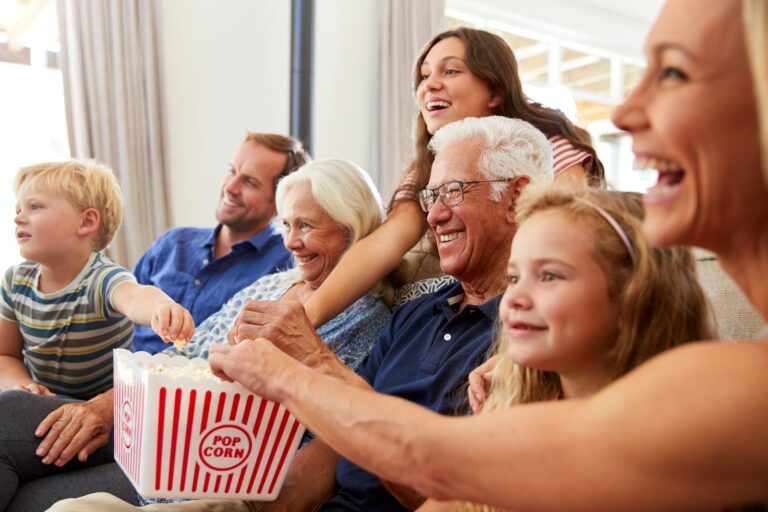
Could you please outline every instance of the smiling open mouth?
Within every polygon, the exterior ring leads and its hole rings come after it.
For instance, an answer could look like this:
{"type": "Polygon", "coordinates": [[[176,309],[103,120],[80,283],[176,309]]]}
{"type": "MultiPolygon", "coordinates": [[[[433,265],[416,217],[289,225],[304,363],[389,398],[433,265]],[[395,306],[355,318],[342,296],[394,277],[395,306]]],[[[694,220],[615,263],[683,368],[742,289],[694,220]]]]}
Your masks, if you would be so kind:
{"type": "Polygon", "coordinates": [[[657,183],[648,189],[648,194],[653,195],[662,195],[676,190],[683,181],[685,177],[685,172],[681,165],[677,162],[670,160],[653,157],[639,157],[635,159],[634,166],[635,169],[652,169],[658,171],[657,183]]]}
{"type": "Polygon", "coordinates": [[[548,330],[547,328],[542,326],[538,326],[530,324],[519,322],[513,322],[510,327],[513,329],[517,330],[540,331],[548,330]]]}
{"type": "Polygon", "coordinates": [[[438,239],[440,243],[444,243],[452,241],[457,239],[463,236],[464,232],[460,231],[458,232],[454,232],[446,234],[443,234],[439,235],[438,239]]]}
{"type": "Polygon", "coordinates": [[[451,103],[443,100],[438,100],[434,101],[429,101],[426,103],[426,107],[429,112],[437,111],[442,110],[451,106],[451,103]]]}

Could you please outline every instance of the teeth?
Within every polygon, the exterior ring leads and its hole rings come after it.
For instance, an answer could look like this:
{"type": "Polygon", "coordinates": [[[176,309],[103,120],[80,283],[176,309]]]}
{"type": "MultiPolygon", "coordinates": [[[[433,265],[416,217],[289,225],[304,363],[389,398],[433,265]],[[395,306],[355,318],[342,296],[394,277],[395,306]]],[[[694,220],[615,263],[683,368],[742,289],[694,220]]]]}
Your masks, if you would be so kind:
{"type": "Polygon", "coordinates": [[[660,183],[647,189],[647,195],[661,195],[672,192],[676,189],[677,185],[670,185],[660,183]]]}
{"type": "Polygon", "coordinates": [[[313,256],[306,256],[302,257],[298,256],[294,256],[296,260],[300,263],[305,263],[313,259],[315,257],[313,256]]]}
{"type": "Polygon", "coordinates": [[[663,172],[680,172],[684,170],[679,163],[669,160],[653,157],[636,157],[633,163],[633,168],[637,170],[654,169],[663,172]]]}
{"type": "Polygon", "coordinates": [[[441,107],[446,107],[446,108],[450,106],[450,103],[446,101],[440,100],[436,100],[438,101],[431,101],[427,102],[427,109],[429,110],[433,110],[434,108],[441,107]]]}
{"type": "Polygon", "coordinates": [[[454,232],[456,233],[452,233],[439,236],[439,240],[441,243],[446,242],[448,242],[456,239],[460,237],[464,233],[460,232],[454,232]]]}

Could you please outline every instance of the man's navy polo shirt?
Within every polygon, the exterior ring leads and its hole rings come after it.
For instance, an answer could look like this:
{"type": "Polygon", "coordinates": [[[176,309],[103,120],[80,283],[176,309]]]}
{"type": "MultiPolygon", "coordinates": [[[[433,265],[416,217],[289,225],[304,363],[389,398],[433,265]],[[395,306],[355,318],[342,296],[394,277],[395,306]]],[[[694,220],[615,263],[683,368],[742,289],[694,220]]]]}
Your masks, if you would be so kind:
{"type": "MultiPolygon", "coordinates": [[[[233,244],[231,253],[214,261],[215,238],[221,228],[177,228],[169,230],[154,242],[138,262],[134,270],[138,283],[156,286],[190,311],[197,326],[218,309],[238,291],[265,275],[290,268],[292,263],[290,254],[283,245],[283,239],[272,223],[266,228],[249,239],[233,244]]],[[[136,325],[134,331],[133,349],[155,353],[168,346],[147,326],[136,325]]]]}
{"type": "MultiPolygon", "coordinates": [[[[467,411],[466,386],[468,374],[486,358],[492,339],[493,328],[498,314],[499,296],[479,306],[468,305],[458,312],[458,305],[464,293],[459,282],[406,304],[395,313],[390,324],[382,333],[372,352],[363,363],[358,373],[369,382],[376,391],[400,397],[445,414],[462,414],[467,411]]],[[[365,512],[406,510],[385,489],[378,478],[342,457],[336,470],[337,494],[320,509],[324,512],[344,510],[365,512]]]]}

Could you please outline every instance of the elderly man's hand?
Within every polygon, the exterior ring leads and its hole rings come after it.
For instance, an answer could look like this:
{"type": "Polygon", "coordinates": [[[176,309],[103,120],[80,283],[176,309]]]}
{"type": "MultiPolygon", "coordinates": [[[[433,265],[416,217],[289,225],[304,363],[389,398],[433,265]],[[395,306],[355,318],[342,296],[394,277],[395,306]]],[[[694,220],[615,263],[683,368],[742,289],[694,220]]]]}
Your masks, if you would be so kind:
{"type": "Polygon", "coordinates": [[[57,409],[47,416],[40,424],[34,434],[38,437],[44,437],[36,451],[36,455],[42,457],[42,464],[54,464],[60,467],[66,464],[76,455],[80,461],[85,461],[91,453],[108,442],[113,424],[113,395],[111,390],[84,403],[67,404],[57,409]]]}
{"type": "Polygon", "coordinates": [[[301,303],[296,301],[262,301],[252,300],[247,302],[233,324],[227,336],[229,342],[233,344],[258,338],[266,338],[287,354],[310,367],[315,367],[323,358],[327,359],[330,352],[317,334],[307,316],[301,303]]]}
{"type": "Polygon", "coordinates": [[[295,371],[308,370],[303,365],[277,348],[268,340],[260,338],[255,340],[246,340],[236,345],[228,345],[218,344],[211,346],[208,361],[214,374],[225,380],[237,382],[254,393],[270,400],[283,401],[287,387],[292,381],[291,375],[295,375],[295,371]]]}

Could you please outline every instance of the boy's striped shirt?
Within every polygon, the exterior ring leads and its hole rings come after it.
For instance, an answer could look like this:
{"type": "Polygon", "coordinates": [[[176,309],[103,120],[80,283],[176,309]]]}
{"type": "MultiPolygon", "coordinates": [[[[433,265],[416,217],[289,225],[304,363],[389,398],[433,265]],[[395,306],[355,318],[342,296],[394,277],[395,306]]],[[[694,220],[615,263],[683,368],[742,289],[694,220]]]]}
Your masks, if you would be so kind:
{"type": "Polygon", "coordinates": [[[112,387],[112,348],[130,348],[134,324],[111,306],[111,295],[119,284],[136,280],[129,271],[113,263],[102,254],[93,252],[79,275],[65,288],[55,293],[43,294],[37,290],[40,268],[39,264],[27,261],[8,269],[3,280],[0,307],[0,317],[18,324],[24,342],[23,359],[33,379],[54,392],[84,399],[89,398],[112,387]]]}

